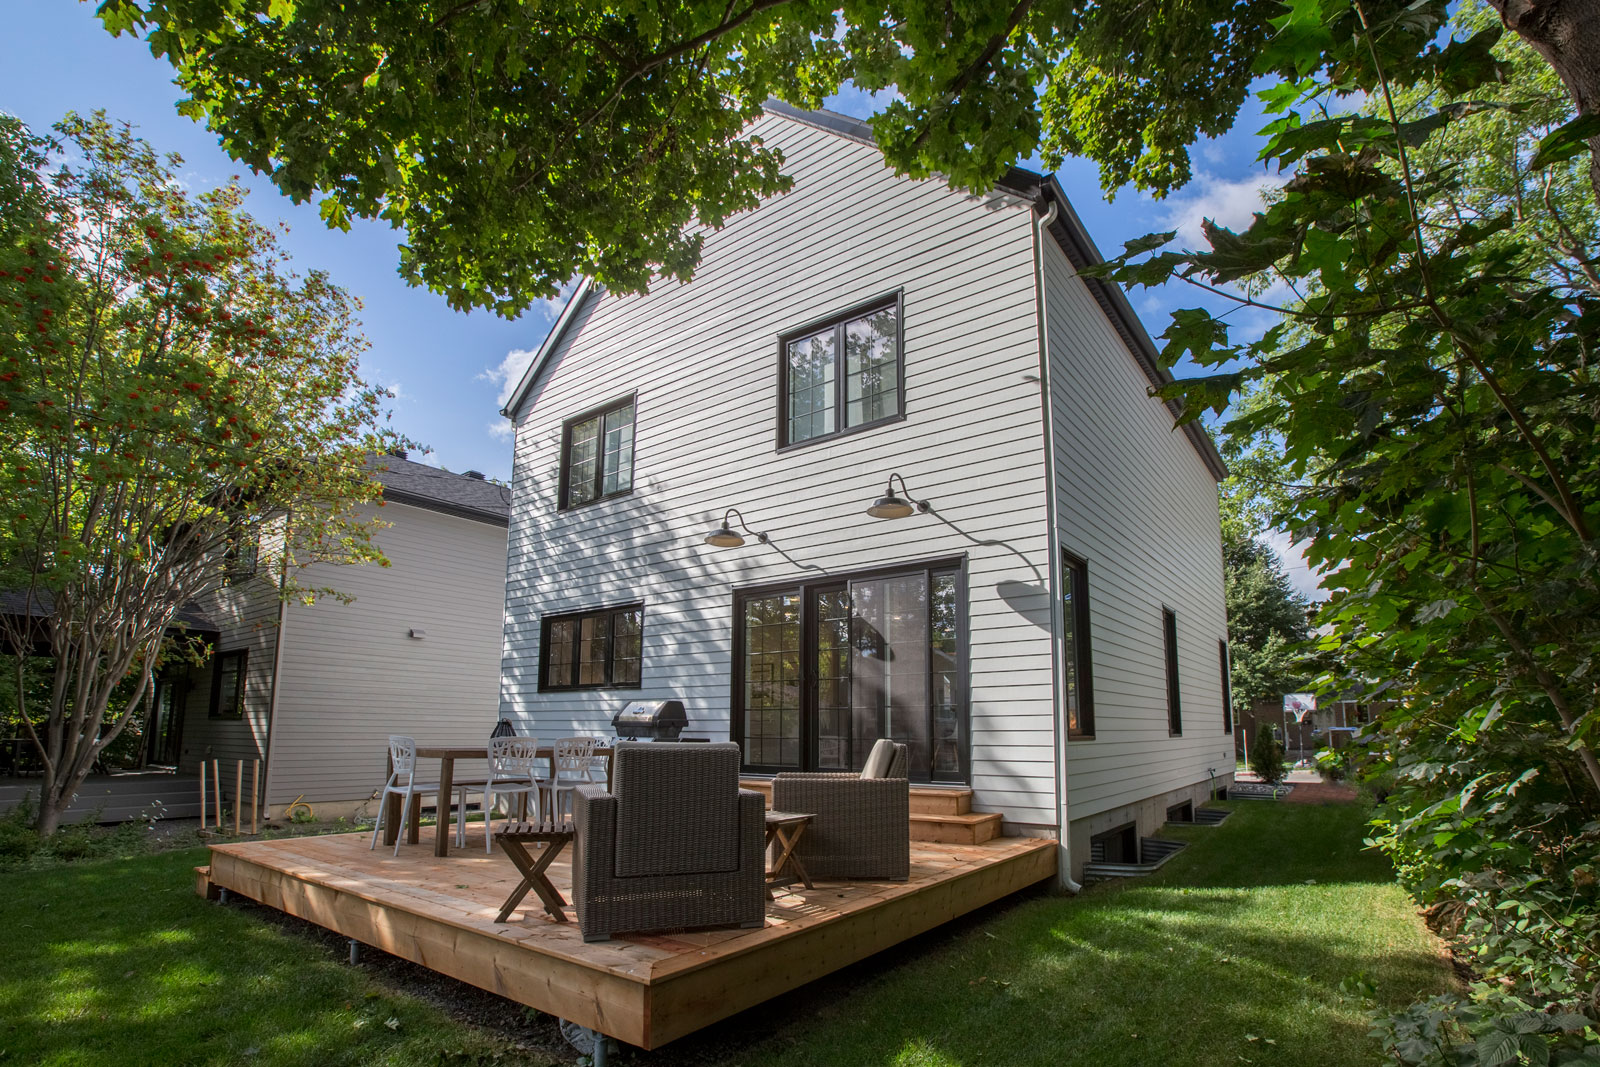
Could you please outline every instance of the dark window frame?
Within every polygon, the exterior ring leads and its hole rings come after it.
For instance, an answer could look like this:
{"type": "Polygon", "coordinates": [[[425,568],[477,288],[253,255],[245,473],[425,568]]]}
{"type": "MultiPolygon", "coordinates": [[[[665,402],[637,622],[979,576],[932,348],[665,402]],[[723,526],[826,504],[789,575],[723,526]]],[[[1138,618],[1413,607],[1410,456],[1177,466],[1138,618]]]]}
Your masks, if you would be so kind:
{"type": "Polygon", "coordinates": [[[1234,729],[1234,717],[1231,701],[1231,660],[1229,644],[1226,639],[1218,639],[1223,702],[1223,718],[1225,734],[1232,734],[1234,729]]]}
{"type": "MultiPolygon", "coordinates": [[[[816,630],[807,597],[810,590],[848,584],[853,581],[889,578],[915,573],[953,572],[956,580],[957,614],[957,686],[962,728],[957,760],[965,772],[959,777],[930,775],[926,782],[971,783],[971,648],[968,558],[964,555],[934,557],[816,576],[735,588],[732,600],[732,668],[730,672],[730,738],[741,746],[741,773],[765,775],[795,771],[793,767],[743,763],[745,712],[742,695],[744,687],[744,627],[742,621],[745,600],[795,591],[800,598],[801,662],[801,769],[817,765],[817,733],[807,707],[814,703],[813,692],[818,683],[815,668],[816,630]]],[[[924,782],[913,774],[912,782],[924,782]]]]}
{"type": "Polygon", "coordinates": [[[643,659],[646,611],[644,601],[633,601],[627,603],[579,611],[546,614],[540,619],[538,690],[544,692],[610,690],[638,690],[643,688],[643,659]],[[567,683],[551,683],[549,679],[551,629],[553,624],[568,621],[578,623],[580,632],[582,619],[604,616],[607,620],[606,682],[582,684],[576,680],[582,662],[574,655],[571,668],[571,680],[567,683]],[[615,615],[633,611],[639,612],[640,673],[639,682],[615,683],[615,615]]]}
{"type": "Polygon", "coordinates": [[[245,702],[248,673],[248,649],[241,648],[217,652],[213,659],[210,699],[207,718],[228,721],[239,721],[245,719],[245,702]],[[237,684],[235,697],[238,711],[227,713],[220,707],[225,662],[236,661],[237,684]]]}
{"type": "Polygon", "coordinates": [[[1163,606],[1163,639],[1167,696],[1169,737],[1181,737],[1183,733],[1182,720],[1176,612],[1163,606]]]}
{"type": "Polygon", "coordinates": [[[1061,550],[1063,576],[1070,573],[1073,579],[1072,630],[1075,645],[1073,662],[1077,673],[1075,690],[1079,698],[1077,730],[1072,727],[1069,713],[1068,734],[1070,740],[1091,740],[1095,739],[1092,652],[1087,562],[1069,552],[1061,550]]]}
{"type": "Polygon", "coordinates": [[[777,393],[776,452],[781,453],[837,439],[906,420],[905,381],[906,356],[904,341],[904,291],[902,287],[779,334],[777,345],[777,393]],[[787,346],[791,341],[829,329],[841,330],[846,323],[891,306],[896,310],[896,345],[898,369],[896,387],[897,410],[895,414],[850,427],[842,426],[847,409],[843,364],[846,357],[842,337],[836,338],[834,389],[836,420],[835,430],[795,442],[788,441],[789,403],[787,346]]]}
{"type": "Polygon", "coordinates": [[[638,428],[637,392],[634,392],[586,410],[564,421],[561,436],[557,512],[575,511],[609,500],[619,499],[631,495],[634,491],[636,469],[633,462],[636,451],[638,428]],[[633,433],[629,447],[629,463],[630,475],[628,489],[603,494],[604,475],[604,416],[626,407],[633,407],[633,433]],[[577,425],[597,417],[602,419],[596,455],[594,482],[595,497],[574,505],[569,502],[572,431],[577,425]]]}

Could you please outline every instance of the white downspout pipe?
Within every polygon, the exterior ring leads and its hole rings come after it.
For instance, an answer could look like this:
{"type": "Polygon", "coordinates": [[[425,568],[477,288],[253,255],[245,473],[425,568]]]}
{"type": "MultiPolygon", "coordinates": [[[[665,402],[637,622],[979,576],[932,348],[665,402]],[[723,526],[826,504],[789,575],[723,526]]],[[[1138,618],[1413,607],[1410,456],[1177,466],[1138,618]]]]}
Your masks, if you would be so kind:
{"type": "Polygon", "coordinates": [[[1065,624],[1061,591],[1061,567],[1056,496],[1055,430],[1043,248],[1049,228],[1059,214],[1059,204],[1051,199],[1045,213],[1035,221],[1034,244],[1037,318],[1039,337],[1041,407],[1043,418],[1048,550],[1048,593],[1051,599],[1054,755],[1058,832],[1058,886],[1073,894],[1081,891],[1081,885],[1073,880],[1068,810],[1066,762],[1069,732],[1065,718],[1064,696],[1066,692],[1065,659],[1062,646],[1065,624]]]}

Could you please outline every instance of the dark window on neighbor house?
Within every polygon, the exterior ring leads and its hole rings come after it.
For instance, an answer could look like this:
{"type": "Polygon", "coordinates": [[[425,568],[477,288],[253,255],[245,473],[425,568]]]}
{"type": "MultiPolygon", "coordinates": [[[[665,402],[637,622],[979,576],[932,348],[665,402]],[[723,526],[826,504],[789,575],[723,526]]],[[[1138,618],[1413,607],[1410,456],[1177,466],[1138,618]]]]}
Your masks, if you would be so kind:
{"type": "Polygon", "coordinates": [[[1225,733],[1233,733],[1233,711],[1231,703],[1231,668],[1228,642],[1218,639],[1219,650],[1220,668],[1223,702],[1223,718],[1225,733]]]}
{"type": "Polygon", "coordinates": [[[1091,739],[1094,734],[1094,719],[1087,567],[1085,562],[1063,552],[1062,576],[1064,633],[1063,637],[1067,716],[1070,737],[1091,739]]]}
{"type": "Polygon", "coordinates": [[[779,447],[791,446],[868,427],[902,417],[903,405],[901,303],[899,295],[848,311],[780,337],[779,447]]]}
{"type": "Polygon", "coordinates": [[[541,627],[542,666],[540,688],[546,690],[618,688],[637,688],[641,685],[643,605],[636,604],[582,613],[545,617],[541,627]]]}
{"type": "Polygon", "coordinates": [[[1176,615],[1172,610],[1163,609],[1163,626],[1168,709],[1169,717],[1169,734],[1175,737],[1182,734],[1176,615]]]}
{"type": "Polygon", "coordinates": [[[218,653],[214,660],[209,717],[224,719],[243,719],[246,678],[247,650],[241,649],[218,653]]]}
{"type": "Polygon", "coordinates": [[[560,492],[560,509],[567,509],[631,492],[632,482],[635,400],[631,396],[626,400],[586,413],[564,424],[560,492]]]}
{"type": "Polygon", "coordinates": [[[259,531],[246,527],[239,527],[229,532],[224,555],[223,580],[225,585],[231,585],[255,576],[259,565],[259,531]]]}

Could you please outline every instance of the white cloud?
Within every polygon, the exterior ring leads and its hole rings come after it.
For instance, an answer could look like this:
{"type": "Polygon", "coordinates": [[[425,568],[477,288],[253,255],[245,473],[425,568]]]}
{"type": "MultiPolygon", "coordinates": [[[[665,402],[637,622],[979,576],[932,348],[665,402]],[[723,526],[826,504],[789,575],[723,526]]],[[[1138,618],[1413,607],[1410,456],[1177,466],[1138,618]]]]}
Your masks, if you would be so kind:
{"type": "Polygon", "coordinates": [[[515,425],[510,419],[501,418],[487,424],[486,430],[493,439],[510,442],[514,437],[515,431],[515,425]]]}
{"type": "Polygon", "coordinates": [[[1209,247],[1201,231],[1202,220],[1209,219],[1229,229],[1242,230],[1248,227],[1252,214],[1265,209],[1264,193],[1277,190],[1289,177],[1263,174],[1236,180],[1225,179],[1213,174],[1201,173],[1187,189],[1193,192],[1168,202],[1163,224],[1178,231],[1178,240],[1189,249],[1204,249],[1209,247]]]}
{"type": "MultiPolygon", "coordinates": [[[[488,381],[498,387],[498,402],[502,407],[508,401],[537,352],[538,345],[528,349],[514,349],[508,352],[498,366],[485,369],[476,376],[477,380],[488,381]]],[[[576,281],[570,281],[563,285],[556,295],[534,303],[530,311],[546,324],[546,334],[560,314],[576,287],[576,281]]]]}
{"type": "Polygon", "coordinates": [[[1288,534],[1279,530],[1267,530],[1263,537],[1282,563],[1294,588],[1314,602],[1319,602],[1327,599],[1328,593],[1319,587],[1322,572],[1312,567],[1305,558],[1306,542],[1293,542],[1288,534]]]}

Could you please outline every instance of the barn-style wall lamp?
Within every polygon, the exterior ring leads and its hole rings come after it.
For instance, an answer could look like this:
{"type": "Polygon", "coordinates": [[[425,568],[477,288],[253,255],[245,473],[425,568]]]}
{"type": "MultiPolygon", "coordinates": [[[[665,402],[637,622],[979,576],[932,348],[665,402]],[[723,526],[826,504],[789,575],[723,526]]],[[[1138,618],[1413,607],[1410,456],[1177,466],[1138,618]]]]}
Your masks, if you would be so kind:
{"type": "Polygon", "coordinates": [[[735,508],[729,508],[726,512],[721,526],[704,537],[705,543],[716,547],[739,547],[745,544],[744,536],[732,528],[730,519],[737,518],[740,529],[753,536],[761,543],[765,544],[769,542],[769,536],[764,532],[757,532],[750,529],[739,511],[735,508]]]}
{"type": "Polygon", "coordinates": [[[884,497],[877,498],[865,511],[871,517],[888,519],[909,517],[914,512],[925,514],[931,510],[930,501],[909,499],[911,495],[902,476],[897,473],[890,474],[884,497]],[[894,482],[899,480],[901,490],[906,496],[897,495],[894,490],[894,482]]]}

